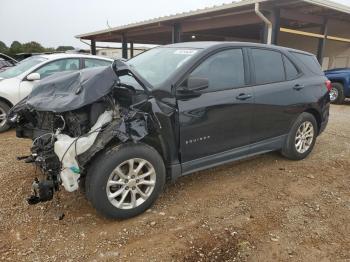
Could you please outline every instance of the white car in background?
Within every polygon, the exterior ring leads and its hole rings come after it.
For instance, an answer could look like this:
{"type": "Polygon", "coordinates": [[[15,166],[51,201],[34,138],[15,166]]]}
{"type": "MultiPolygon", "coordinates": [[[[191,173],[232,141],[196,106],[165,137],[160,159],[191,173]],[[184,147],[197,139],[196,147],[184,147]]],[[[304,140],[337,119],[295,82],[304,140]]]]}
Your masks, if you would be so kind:
{"type": "Polygon", "coordinates": [[[73,54],[51,54],[49,55],[41,55],[33,56],[22,61],[15,66],[8,69],[0,73],[0,132],[6,131],[9,128],[7,124],[7,114],[10,108],[29,95],[36,83],[42,79],[57,72],[68,71],[73,71],[88,68],[110,65],[113,61],[112,59],[89,55],[73,54]]]}

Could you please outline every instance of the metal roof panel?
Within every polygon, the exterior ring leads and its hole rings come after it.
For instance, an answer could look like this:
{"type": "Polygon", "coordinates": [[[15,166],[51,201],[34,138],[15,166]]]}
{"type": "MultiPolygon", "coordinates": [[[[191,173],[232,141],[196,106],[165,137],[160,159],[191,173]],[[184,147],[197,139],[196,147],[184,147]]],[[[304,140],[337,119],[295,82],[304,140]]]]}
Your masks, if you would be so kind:
{"type": "MultiPolygon", "coordinates": [[[[75,36],[77,38],[84,38],[102,34],[130,29],[142,26],[158,23],[177,20],[182,19],[193,16],[201,15],[209,13],[217,12],[235,8],[242,7],[254,4],[258,2],[271,2],[277,0],[241,0],[241,1],[209,7],[204,8],[175,14],[142,21],[128,24],[103,30],[101,30],[75,36]]],[[[299,1],[331,9],[348,14],[350,14],[350,6],[345,5],[326,0],[301,0],[299,1]]]]}
{"type": "Polygon", "coordinates": [[[218,5],[190,11],[179,13],[172,15],[164,16],[156,18],[128,24],[103,30],[96,31],[89,33],[77,35],[76,38],[82,38],[95,35],[118,31],[129,29],[136,27],[157,23],[174,20],[181,19],[192,16],[201,15],[208,13],[216,12],[228,9],[246,6],[249,5],[254,4],[257,2],[266,2],[272,0],[241,0],[243,1],[234,2],[226,4],[218,5]]]}

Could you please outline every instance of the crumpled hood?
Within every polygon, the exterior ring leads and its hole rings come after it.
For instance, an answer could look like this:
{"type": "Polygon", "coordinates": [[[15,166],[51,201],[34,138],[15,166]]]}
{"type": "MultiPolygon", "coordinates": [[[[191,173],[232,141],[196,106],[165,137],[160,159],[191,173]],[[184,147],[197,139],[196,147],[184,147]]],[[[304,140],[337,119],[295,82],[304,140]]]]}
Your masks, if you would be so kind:
{"type": "Polygon", "coordinates": [[[106,67],[100,67],[78,71],[57,73],[40,81],[34,88],[30,95],[27,97],[26,104],[37,111],[47,111],[60,113],[78,109],[93,103],[110,93],[113,87],[117,83],[118,78],[111,66],[106,67]]]}

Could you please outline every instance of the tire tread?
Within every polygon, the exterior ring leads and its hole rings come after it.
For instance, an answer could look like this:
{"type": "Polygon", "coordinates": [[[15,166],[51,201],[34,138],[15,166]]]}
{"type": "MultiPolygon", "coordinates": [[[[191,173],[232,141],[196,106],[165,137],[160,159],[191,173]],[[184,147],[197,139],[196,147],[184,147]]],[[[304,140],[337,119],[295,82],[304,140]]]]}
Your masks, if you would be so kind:
{"type": "Polygon", "coordinates": [[[297,118],[292,127],[290,131],[282,149],[282,155],[291,160],[301,160],[306,158],[312,151],[316,141],[317,140],[318,128],[317,122],[315,118],[312,114],[305,112],[304,112],[297,118]],[[313,142],[309,150],[302,154],[298,152],[295,148],[295,141],[294,143],[296,133],[301,124],[306,121],[310,121],[313,124],[315,135],[313,142]]]}
{"type": "Polygon", "coordinates": [[[86,178],[86,196],[96,210],[107,218],[116,219],[127,219],[138,215],[144,212],[154,203],[158,196],[162,192],[165,182],[166,173],[163,159],[155,149],[146,144],[138,143],[127,143],[118,145],[102,153],[94,159],[88,170],[86,178]],[[119,164],[132,157],[136,157],[143,158],[150,162],[156,170],[157,179],[156,180],[156,184],[153,192],[149,198],[141,205],[135,208],[126,210],[118,209],[111,204],[106,197],[105,188],[101,191],[101,188],[97,185],[101,185],[106,178],[109,177],[110,173],[109,169],[114,169],[119,164]]]}

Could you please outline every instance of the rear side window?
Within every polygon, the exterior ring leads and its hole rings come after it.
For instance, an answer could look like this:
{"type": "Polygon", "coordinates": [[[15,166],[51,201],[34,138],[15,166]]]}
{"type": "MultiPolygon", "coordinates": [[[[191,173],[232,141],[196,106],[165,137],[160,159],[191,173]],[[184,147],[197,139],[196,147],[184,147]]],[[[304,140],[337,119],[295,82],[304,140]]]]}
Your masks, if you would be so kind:
{"type": "Polygon", "coordinates": [[[294,52],[290,52],[294,55],[306,66],[313,72],[316,74],[320,75],[324,75],[324,74],[321,67],[319,63],[314,55],[310,55],[302,53],[294,52]]]}
{"type": "Polygon", "coordinates": [[[85,68],[89,68],[105,66],[109,66],[112,62],[110,61],[95,59],[91,59],[87,58],[86,60],[85,58],[85,68]]]}
{"type": "Polygon", "coordinates": [[[274,51],[270,50],[258,49],[252,49],[252,53],[254,64],[255,76],[256,84],[264,84],[277,82],[281,82],[285,80],[285,74],[284,65],[281,53],[274,51]]]}
{"type": "Polygon", "coordinates": [[[287,80],[291,80],[295,79],[299,75],[299,71],[298,70],[295,66],[290,60],[290,59],[283,55],[285,64],[286,78],[287,80]]]}
{"type": "Polygon", "coordinates": [[[243,53],[241,49],[233,49],[219,52],[211,56],[207,59],[194,70],[191,74],[191,76],[199,77],[204,78],[208,78],[209,82],[209,86],[208,91],[211,92],[241,87],[245,85],[245,77],[244,64],[243,53]]]}

